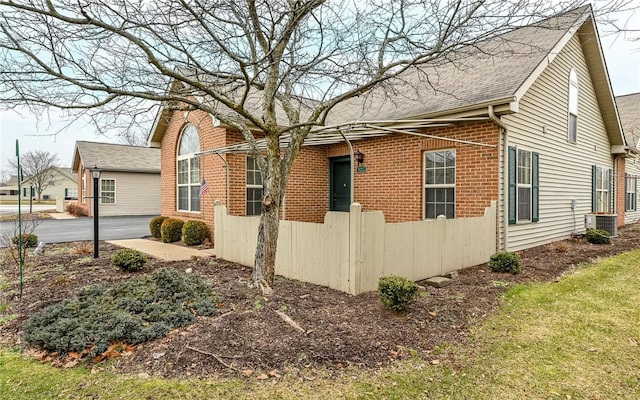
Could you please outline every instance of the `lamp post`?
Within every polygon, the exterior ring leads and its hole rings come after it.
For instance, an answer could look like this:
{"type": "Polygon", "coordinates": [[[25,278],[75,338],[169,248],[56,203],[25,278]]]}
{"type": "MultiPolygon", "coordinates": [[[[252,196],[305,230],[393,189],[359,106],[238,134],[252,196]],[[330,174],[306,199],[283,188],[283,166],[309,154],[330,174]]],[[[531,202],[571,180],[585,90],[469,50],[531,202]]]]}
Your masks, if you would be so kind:
{"type": "Polygon", "coordinates": [[[94,208],[93,212],[94,222],[94,258],[99,258],[99,197],[98,193],[99,181],[101,170],[97,166],[93,166],[95,167],[90,169],[93,180],[93,198],[94,208]]]}

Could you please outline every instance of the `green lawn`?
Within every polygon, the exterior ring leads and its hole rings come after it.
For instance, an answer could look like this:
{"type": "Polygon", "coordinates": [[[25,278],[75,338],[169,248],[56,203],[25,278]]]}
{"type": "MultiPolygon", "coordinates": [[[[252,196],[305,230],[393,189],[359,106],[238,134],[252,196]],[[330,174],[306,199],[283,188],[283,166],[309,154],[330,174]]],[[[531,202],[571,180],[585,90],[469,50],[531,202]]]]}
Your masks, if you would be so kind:
{"type": "MultiPolygon", "coordinates": [[[[37,201],[35,200],[31,203],[34,205],[50,205],[55,206],[56,204],[56,200],[45,200],[37,201]]],[[[0,205],[17,205],[19,200],[15,199],[4,199],[0,196],[0,205]]],[[[24,208],[24,206],[28,207],[29,205],[29,199],[23,199],[21,200],[21,204],[24,208]]]]}
{"type": "Polygon", "coordinates": [[[8,399],[192,399],[226,398],[259,399],[337,398],[376,399],[447,398],[456,399],[639,399],[640,392],[640,250],[611,258],[582,268],[558,282],[514,287],[506,294],[504,305],[499,313],[474,330],[468,344],[444,350],[446,357],[454,357],[455,363],[446,362],[432,365],[416,360],[405,361],[394,367],[377,370],[346,370],[335,377],[323,371],[308,371],[262,382],[255,379],[170,381],[151,378],[121,376],[104,370],[94,373],[84,368],[58,369],[22,358],[18,351],[0,350],[0,399],[8,399]]]}

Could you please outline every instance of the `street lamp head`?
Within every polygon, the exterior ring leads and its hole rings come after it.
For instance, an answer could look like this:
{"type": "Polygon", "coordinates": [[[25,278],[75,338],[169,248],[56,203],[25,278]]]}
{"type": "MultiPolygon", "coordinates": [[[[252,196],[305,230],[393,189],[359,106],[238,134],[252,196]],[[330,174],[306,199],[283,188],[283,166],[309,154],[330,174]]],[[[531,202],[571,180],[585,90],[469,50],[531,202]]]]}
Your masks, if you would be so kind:
{"type": "Polygon", "coordinates": [[[90,169],[91,173],[93,179],[99,179],[100,177],[101,171],[102,170],[98,168],[97,165],[90,169]]]}

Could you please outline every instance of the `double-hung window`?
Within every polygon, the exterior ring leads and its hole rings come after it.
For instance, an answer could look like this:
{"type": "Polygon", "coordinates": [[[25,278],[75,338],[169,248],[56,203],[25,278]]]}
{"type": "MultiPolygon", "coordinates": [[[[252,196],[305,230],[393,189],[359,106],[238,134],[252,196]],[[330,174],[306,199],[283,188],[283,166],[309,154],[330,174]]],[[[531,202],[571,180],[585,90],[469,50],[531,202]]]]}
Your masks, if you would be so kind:
{"type": "Polygon", "coordinates": [[[248,156],[246,164],[246,215],[249,216],[261,214],[263,191],[263,185],[261,172],[258,165],[257,160],[253,157],[248,156]]]}
{"type": "Polygon", "coordinates": [[[568,141],[574,143],[577,141],[577,132],[578,110],[578,76],[576,70],[572,69],[569,75],[569,86],[568,117],[568,141]]]}
{"type": "Polygon", "coordinates": [[[514,147],[509,147],[509,169],[508,173],[509,177],[509,191],[508,195],[509,205],[509,224],[528,222],[537,222],[539,219],[539,155],[538,153],[525,150],[514,147]]]}
{"type": "Polygon", "coordinates": [[[424,196],[425,200],[424,211],[424,219],[436,219],[439,215],[443,215],[450,219],[455,218],[455,190],[456,168],[456,154],[455,150],[441,150],[425,152],[424,157],[424,196]]]}
{"type": "Polygon", "coordinates": [[[612,189],[611,169],[594,165],[592,167],[592,211],[601,213],[606,212],[612,212],[611,204],[612,205],[611,197],[612,189]]]}
{"type": "Polygon", "coordinates": [[[116,183],[115,179],[101,179],[100,182],[101,183],[100,188],[100,204],[116,204],[116,183]]]}
{"type": "Polygon", "coordinates": [[[177,164],[177,211],[200,212],[200,159],[194,154],[200,151],[199,135],[195,126],[189,124],[184,128],[182,132],[178,149],[177,164]]]}
{"type": "Polygon", "coordinates": [[[637,207],[636,205],[637,183],[637,176],[626,176],[625,189],[625,211],[636,211],[637,207]]]}

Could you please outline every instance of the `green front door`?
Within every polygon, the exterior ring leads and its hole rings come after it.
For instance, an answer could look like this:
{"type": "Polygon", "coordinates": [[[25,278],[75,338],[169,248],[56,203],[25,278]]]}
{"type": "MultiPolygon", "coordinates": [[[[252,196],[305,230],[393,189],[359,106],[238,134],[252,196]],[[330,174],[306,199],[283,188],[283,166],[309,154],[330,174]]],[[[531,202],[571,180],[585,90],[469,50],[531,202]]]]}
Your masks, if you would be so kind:
{"type": "Polygon", "coordinates": [[[351,172],[350,157],[330,158],[330,211],[349,211],[351,194],[351,172]]]}

